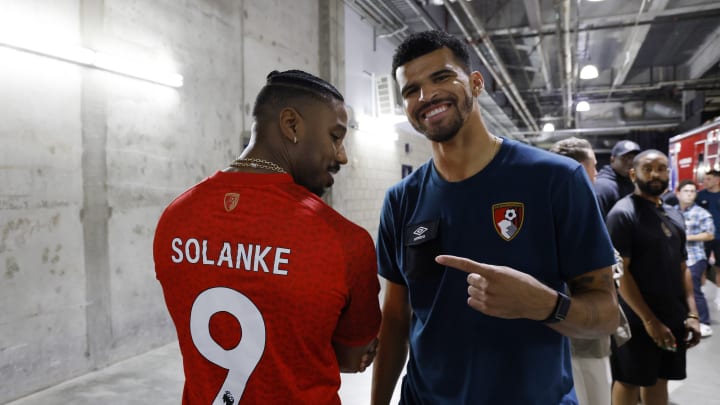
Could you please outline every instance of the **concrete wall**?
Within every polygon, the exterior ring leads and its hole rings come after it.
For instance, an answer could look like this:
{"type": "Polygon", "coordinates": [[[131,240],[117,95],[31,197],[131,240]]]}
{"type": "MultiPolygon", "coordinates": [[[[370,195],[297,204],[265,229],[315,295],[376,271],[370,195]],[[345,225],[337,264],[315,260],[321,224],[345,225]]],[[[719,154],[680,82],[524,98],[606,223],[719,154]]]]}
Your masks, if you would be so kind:
{"type": "Polygon", "coordinates": [[[428,160],[431,154],[429,141],[414,131],[407,123],[394,125],[386,119],[372,116],[377,109],[373,107],[373,76],[389,74],[395,45],[386,39],[378,38],[373,42],[373,28],[364,21],[351,9],[347,8],[345,14],[345,97],[359,128],[350,131],[346,139],[345,144],[350,162],[340,170],[332,191],[332,205],[341,213],[368,230],[375,239],[377,235],[379,215],[385,192],[391,185],[401,180],[401,166],[405,164],[416,168],[428,160]]]}
{"type": "Polygon", "coordinates": [[[343,72],[337,44],[331,49],[319,36],[341,33],[342,0],[190,0],[179,2],[168,0],[0,0],[0,35],[11,32],[85,45],[114,55],[149,61],[155,66],[182,73],[186,82],[181,89],[172,89],[101,71],[0,47],[0,309],[0,404],[171,341],[175,336],[153,269],[151,248],[155,224],[163,208],[180,192],[228,163],[241,149],[243,133],[249,129],[249,111],[255,96],[270,69],[300,68],[318,74],[323,66],[338,78],[343,72]]]}
{"type": "MultiPolygon", "coordinates": [[[[151,248],[155,225],[163,208],[179,193],[223,166],[239,153],[250,128],[250,109],[268,71],[300,68],[329,79],[344,91],[354,112],[372,114],[372,74],[388,73],[393,45],[380,38],[374,46],[372,29],[339,0],[66,0],[0,1],[0,37],[9,33],[83,45],[118,56],[145,61],[184,76],[184,87],[174,89],[52,59],[0,47],[0,309],[0,404],[172,341],[176,337],[154,274],[151,248]]],[[[400,179],[400,164],[420,165],[431,155],[426,140],[410,131],[400,133],[397,141],[388,138],[394,127],[365,118],[346,138],[350,162],[340,173],[329,200],[340,212],[375,234],[385,189],[400,179]]]]}

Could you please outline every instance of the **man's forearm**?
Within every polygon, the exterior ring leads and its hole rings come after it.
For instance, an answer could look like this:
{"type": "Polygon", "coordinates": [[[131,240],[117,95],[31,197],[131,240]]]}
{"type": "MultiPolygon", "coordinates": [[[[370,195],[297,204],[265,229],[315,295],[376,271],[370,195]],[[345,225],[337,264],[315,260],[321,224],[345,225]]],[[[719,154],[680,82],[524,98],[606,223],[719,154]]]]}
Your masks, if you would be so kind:
{"type": "Polygon", "coordinates": [[[371,398],[371,404],[376,405],[382,405],[389,404],[396,385],[407,359],[408,347],[407,335],[404,337],[397,333],[385,333],[381,330],[380,342],[373,367],[371,398]]]}
{"type": "Polygon", "coordinates": [[[590,291],[577,293],[571,297],[571,303],[568,315],[564,321],[548,325],[552,328],[564,335],[575,338],[596,338],[610,335],[614,332],[619,323],[619,312],[617,298],[613,285],[613,289],[609,291],[590,291]]]}

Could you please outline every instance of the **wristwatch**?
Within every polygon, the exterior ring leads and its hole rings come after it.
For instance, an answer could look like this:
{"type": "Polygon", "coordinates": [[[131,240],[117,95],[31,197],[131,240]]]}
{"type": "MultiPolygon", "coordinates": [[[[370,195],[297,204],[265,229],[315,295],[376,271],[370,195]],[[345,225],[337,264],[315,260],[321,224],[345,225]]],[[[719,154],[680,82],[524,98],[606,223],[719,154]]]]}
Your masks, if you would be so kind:
{"type": "Polygon", "coordinates": [[[557,291],[557,299],[555,307],[549,317],[541,322],[548,323],[554,323],[559,322],[565,320],[570,307],[571,301],[570,297],[565,294],[561,292],[557,291]]]}

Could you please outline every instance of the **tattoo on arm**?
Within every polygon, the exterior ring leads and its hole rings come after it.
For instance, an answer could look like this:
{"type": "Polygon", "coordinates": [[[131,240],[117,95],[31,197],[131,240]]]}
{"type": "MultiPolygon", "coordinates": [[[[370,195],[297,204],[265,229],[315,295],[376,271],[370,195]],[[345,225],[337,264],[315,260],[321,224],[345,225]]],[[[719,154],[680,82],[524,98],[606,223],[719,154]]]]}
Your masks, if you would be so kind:
{"type": "MultiPolygon", "coordinates": [[[[569,289],[573,295],[584,292],[603,290],[601,291],[610,291],[614,288],[614,284],[612,274],[602,274],[600,275],[584,275],[574,279],[569,282],[569,289]]],[[[585,317],[586,325],[590,326],[595,324],[600,321],[600,315],[598,306],[590,304],[585,306],[585,317]]]]}

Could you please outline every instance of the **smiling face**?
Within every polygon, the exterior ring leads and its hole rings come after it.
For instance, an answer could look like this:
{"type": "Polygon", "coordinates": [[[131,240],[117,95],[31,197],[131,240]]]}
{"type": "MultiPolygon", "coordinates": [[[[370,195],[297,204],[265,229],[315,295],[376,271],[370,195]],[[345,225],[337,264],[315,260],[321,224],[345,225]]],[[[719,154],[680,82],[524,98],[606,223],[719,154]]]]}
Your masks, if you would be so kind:
{"type": "Polygon", "coordinates": [[[473,108],[473,97],[482,89],[482,76],[477,72],[468,75],[457,61],[451,51],[447,48],[441,48],[417,58],[399,67],[396,71],[397,81],[400,87],[406,114],[411,125],[430,140],[436,142],[444,142],[453,138],[462,127],[473,108]]]}
{"type": "Polygon", "coordinates": [[[295,182],[305,187],[318,196],[322,196],[326,190],[332,186],[334,182],[333,175],[340,171],[340,166],[347,163],[347,157],[343,143],[347,130],[348,115],[344,103],[338,100],[334,100],[330,102],[308,102],[298,111],[303,119],[303,133],[297,145],[292,173],[295,182]]]}

